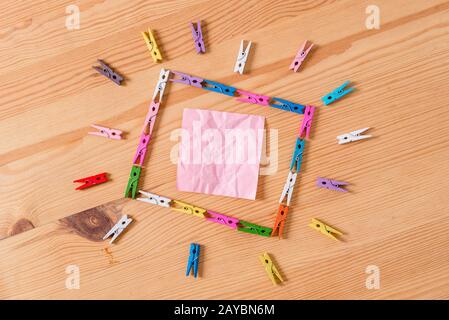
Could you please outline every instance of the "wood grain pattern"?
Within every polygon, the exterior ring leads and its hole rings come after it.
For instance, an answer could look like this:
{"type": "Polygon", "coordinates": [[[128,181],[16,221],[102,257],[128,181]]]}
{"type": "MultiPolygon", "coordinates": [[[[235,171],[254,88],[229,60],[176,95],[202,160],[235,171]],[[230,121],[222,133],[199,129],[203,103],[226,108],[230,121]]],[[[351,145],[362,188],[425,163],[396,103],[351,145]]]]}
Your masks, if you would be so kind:
{"type": "MultiPolygon", "coordinates": [[[[33,5],[7,0],[0,4],[0,236],[0,298],[110,298],[201,299],[422,298],[449,298],[449,259],[447,230],[449,226],[448,176],[449,172],[449,120],[447,86],[449,75],[449,1],[440,0],[418,1],[375,1],[381,11],[381,29],[365,29],[365,8],[371,1],[152,1],[64,1],[40,2],[33,5]],[[358,89],[346,98],[318,110],[289,213],[284,240],[252,236],[161,208],[122,198],[140,131],[161,66],[263,94],[321,106],[320,97],[349,79],[358,89]],[[99,240],[122,213],[136,219],[115,246],[99,240]],[[203,244],[200,280],[184,276],[190,241],[203,244]],[[287,282],[274,288],[258,260],[259,253],[269,251],[287,282]],[[149,27],[156,31],[165,62],[155,66],[139,33],[149,27]],[[335,243],[306,226],[314,216],[345,232],[344,242],[335,243]],[[120,88],[90,69],[100,57],[126,77],[126,85],[120,88]],[[207,54],[196,55],[187,22],[199,18],[204,20],[207,54]],[[244,76],[232,72],[241,38],[254,41],[254,48],[244,76]],[[112,141],[86,135],[92,122],[126,131],[126,140],[112,141]],[[350,193],[343,194],[317,189],[313,184],[318,175],[351,182],[350,193]],[[343,146],[336,144],[336,135],[370,125],[373,139],[343,146]],[[112,181],[84,191],[74,191],[73,179],[107,171],[112,181]],[[295,74],[287,69],[304,38],[316,44],[301,71],[295,74]],[[81,9],[81,29],[69,31],[65,27],[65,8],[74,3],[81,9]],[[80,266],[81,282],[79,291],[65,289],[66,267],[72,264],[80,266]],[[381,273],[381,289],[366,290],[366,266],[378,265],[381,273]]],[[[141,186],[146,190],[272,227],[288,169],[294,139],[302,118],[273,108],[243,104],[223,95],[180,85],[169,85],[159,113],[141,186]],[[260,176],[257,200],[253,201],[176,192],[176,166],[169,159],[178,141],[172,132],[181,126],[182,109],[186,107],[265,115],[267,129],[275,130],[279,139],[268,144],[273,174],[260,176]]]]}

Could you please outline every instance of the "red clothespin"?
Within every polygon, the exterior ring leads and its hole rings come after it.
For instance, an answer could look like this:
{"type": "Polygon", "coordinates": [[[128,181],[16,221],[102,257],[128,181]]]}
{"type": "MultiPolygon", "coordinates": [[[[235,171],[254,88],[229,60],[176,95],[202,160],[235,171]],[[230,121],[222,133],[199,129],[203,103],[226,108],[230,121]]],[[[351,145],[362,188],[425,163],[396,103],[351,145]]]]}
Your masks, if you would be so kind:
{"type": "Polygon", "coordinates": [[[280,204],[278,211],[278,212],[274,226],[272,231],[271,236],[274,236],[277,231],[279,239],[280,238],[282,238],[282,235],[286,218],[288,213],[288,206],[286,205],[280,204]]]}
{"type": "Polygon", "coordinates": [[[72,181],[75,183],[78,182],[81,182],[85,184],[81,185],[74,190],[81,190],[90,187],[94,185],[100,184],[108,181],[107,174],[108,173],[102,173],[100,174],[72,181]]]}
{"type": "Polygon", "coordinates": [[[310,132],[310,131],[312,124],[315,108],[314,106],[307,105],[304,111],[304,117],[300,128],[299,137],[302,137],[304,133],[306,137],[308,140],[310,132]]]}

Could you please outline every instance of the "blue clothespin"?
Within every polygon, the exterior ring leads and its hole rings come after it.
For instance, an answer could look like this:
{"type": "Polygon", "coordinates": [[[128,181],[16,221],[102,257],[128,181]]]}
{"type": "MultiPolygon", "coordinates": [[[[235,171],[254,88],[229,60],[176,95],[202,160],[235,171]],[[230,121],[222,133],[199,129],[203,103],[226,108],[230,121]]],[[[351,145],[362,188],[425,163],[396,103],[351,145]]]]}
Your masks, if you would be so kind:
{"type": "Polygon", "coordinates": [[[305,142],[305,140],[298,137],[296,141],[294,152],[291,163],[290,170],[294,170],[293,169],[296,163],[296,172],[299,172],[300,170],[302,159],[305,142]]]}
{"type": "Polygon", "coordinates": [[[281,109],[287,111],[293,112],[299,114],[304,114],[304,110],[305,106],[300,104],[296,104],[292,102],[282,99],[273,97],[272,100],[274,100],[280,103],[281,104],[270,103],[270,106],[281,109]]]}
{"type": "Polygon", "coordinates": [[[220,83],[204,79],[203,80],[203,89],[204,89],[224,94],[230,96],[235,96],[235,92],[237,89],[233,87],[227,86],[220,83]]]}
{"type": "Polygon", "coordinates": [[[349,81],[346,81],[344,84],[334,90],[330,93],[321,98],[322,102],[323,100],[324,105],[327,105],[341,98],[345,95],[353,91],[354,89],[355,88],[350,88],[346,90],[343,89],[349,84],[349,81]]]}
{"type": "Polygon", "coordinates": [[[198,267],[200,250],[200,246],[199,244],[191,243],[190,248],[190,253],[186,272],[186,276],[189,276],[192,269],[193,268],[194,277],[196,278],[198,273],[198,267]]]}

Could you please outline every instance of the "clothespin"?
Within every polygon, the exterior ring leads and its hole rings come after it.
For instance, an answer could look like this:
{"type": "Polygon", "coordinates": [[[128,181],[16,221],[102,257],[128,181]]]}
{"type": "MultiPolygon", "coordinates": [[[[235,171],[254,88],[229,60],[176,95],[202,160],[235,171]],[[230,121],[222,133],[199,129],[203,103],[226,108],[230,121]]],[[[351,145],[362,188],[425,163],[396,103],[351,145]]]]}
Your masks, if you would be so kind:
{"type": "Polygon", "coordinates": [[[196,50],[198,54],[201,53],[205,53],[205,47],[203,39],[202,31],[201,26],[201,22],[199,19],[197,22],[196,31],[194,24],[190,23],[191,30],[195,45],[196,50]]]}
{"type": "Polygon", "coordinates": [[[354,89],[352,87],[346,90],[343,89],[349,84],[349,81],[346,81],[344,84],[334,90],[330,93],[321,98],[322,102],[323,100],[324,105],[328,105],[341,98],[345,95],[353,91],[354,89]]]}
{"type": "Polygon", "coordinates": [[[137,165],[133,165],[125,192],[125,197],[129,197],[131,192],[131,199],[135,199],[141,172],[141,167],[137,165]]]}
{"type": "Polygon", "coordinates": [[[92,132],[88,132],[89,135],[92,135],[104,137],[114,140],[120,140],[123,138],[121,137],[122,131],[117,129],[113,129],[92,124],[91,127],[95,128],[96,129],[100,131],[92,132]]]}
{"type": "Polygon", "coordinates": [[[275,265],[273,263],[268,253],[264,253],[258,257],[264,267],[269,277],[272,281],[274,285],[276,285],[278,281],[283,282],[284,281],[281,276],[275,265]]]}
{"type": "Polygon", "coordinates": [[[294,152],[291,163],[290,170],[294,170],[296,164],[296,172],[299,172],[300,170],[303,154],[303,152],[305,144],[305,140],[304,140],[299,137],[298,137],[296,141],[294,152]]]}
{"type": "Polygon", "coordinates": [[[142,35],[147,46],[151,54],[151,56],[154,62],[157,63],[160,61],[162,61],[162,57],[154,36],[149,27],[148,32],[142,32],[142,35]]]}
{"type": "Polygon", "coordinates": [[[251,103],[253,104],[257,104],[265,106],[269,106],[270,97],[256,94],[238,89],[237,92],[239,95],[246,96],[246,97],[237,98],[238,101],[251,103]]]}
{"type": "Polygon", "coordinates": [[[108,66],[105,62],[99,59],[97,61],[100,63],[101,67],[95,66],[92,67],[98,72],[111,80],[118,85],[121,85],[121,81],[123,80],[123,77],[118,74],[115,72],[114,72],[112,68],[108,66]]]}
{"type": "Polygon", "coordinates": [[[110,230],[103,238],[104,241],[112,235],[112,239],[110,240],[110,244],[114,243],[113,242],[124,230],[133,220],[134,219],[129,218],[126,214],[121,217],[121,218],[110,230]]]}
{"type": "Polygon", "coordinates": [[[157,195],[152,193],[139,190],[139,193],[144,196],[136,199],[137,200],[148,203],[157,205],[162,207],[166,207],[169,208],[172,201],[171,199],[157,195]]]}
{"type": "Polygon", "coordinates": [[[193,215],[198,217],[205,218],[206,209],[205,209],[198,207],[192,205],[178,200],[172,200],[171,204],[171,208],[176,211],[178,211],[189,215],[193,215]]]}
{"type": "Polygon", "coordinates": [[[244,221],[240,220],[237,229],[239,231],[258,235],[262,236],[269,237],[272,231],[272,229],[270,228],[261,226],[244,221]]]}
{"type": "Polygon", "coordinates": [[[340,187],[342,186],[349,185],[347,182],[339,181],[326,178],[324,178],[318,177],[316,183],[317,187],[321,188],[325,188],[331,190],[343,192],[348,192],[348,190],[340,187]]]}
{"type": "Polygon", "coordinates": [[[142,166],[146,155],[147,149],[147,147],[151,138],[150,134],[146,134],[143,132],[140,137],[139,142],[139,144],[133,159],[133,165],[139,164],[137,165],[142,166]],[[138,159],[140,161],[137,163],[138,159]]]}
{"type": "Polygon", "coordinates": [[[151,136],[153,129],[156,117],[158,113],[160,105],[160,102],[157,103],[153,101],[152,100],[144,122],[144,126],[142,130],[142,132],[151,136]]]}
{"type": "Polygon", "coordinates": [[[282,235],[284,227],[288,212],[288,205],[279,204],[278,213],[275,222],[271,235],[272,236],[274,236],[277,231],[279,239],[282,238],[282,235]]]}
{"type": "Polygon", "coordinates": [[[308,54],[312,48],[313,46],[313,42],[306,50],[305,47],[307,43],[307,40],[305,40],[302,46],[298,51],[294,59],[289,68],[289,70],[294,70],[294,72],[297,72],[300,66],[305,59],[308,54]]]}
{"type": "Polygon", "coordinates": [[[310,227],[335,240],[340,240],[335,236],[339,235],[339,236],[343,235],[343,233],[323,223],[317,219],[314,218],[313,217],[309,226],[310,227]]]}
{"type": "Polygon", "coordinates": [[[187,266],[186,275],[187,276],[189,276],[193,268],[193,273],[195,278],[197,278],[198,272],[199,259],[200,251],[200,246],[199,244],[191,243],[190,248],[190,252],[187,266]]]}
{"type": "Polygon", "coordinates": [[[237,89],[229,86],[224,85],[220,83],[204,79],[203,80],[203,87],[201,88],[208,90],[224,94],[230,96],[234,96],[237,89]]]}
{"type": "Polygon", "coordinates": [[[80,182],[84,183],[85,184],[79,186],[74,190],[81,190],[92,186],[95,185],[101,184],[108,181],[107,174],[108,173],[102,173],[96,175],[72,181],[75,183],[80,182]]]}
{"type": "Polygon", "coordinates": [[[340,144],[344,144],[360,140],[366,139],[372,137],[372,135],[361,135],[361,133],[362,133],[369,129],[369,127],[365,128],[353,131],[349,133],[344,134],[337,136],[338,142],[340,144]]]}
{"type": "Polygon", "coordinates": [[[291,199],[297,176],[297,172],[293,173],[294,172],[290,171],[282,193],[280,198],[279,203],[285,203],[285,198],[287,197],[286,203],[288,207],[290,204],[291,199]]]}
{"type": "Polygon", "coordinates": [[[177,75],[182,79],[170,79],[170,81],[177,83],[185,84],[186,85],[190,85],[199,88],[203,88],[202,85],[203,79],[198,77],[195,77],[190,75],[175,71],[172,71],[173,74],[177,75]]]}
{"type": "Polygon", "coordinates": [[[207,210],[206,217],[207,215],[206,220],[228,226],[231,228],[236,229],[238,225],[239,221],[239,219],[238,219],[221,214],[210,210],[207,210]]]}
{"type": "Polygon", "coordinates": [[[311,127],[313,119],[315,108],[315,107],[308,105],[307,105],[305,110],[304,113],[304,117],[302,121],[300,129],[299,136],[303,136],[304,133],[305,135],[308,140],[309,136],[311,127]]]}
{"type": "Polygon", "coordinates": [[[272,100],[279,102],[281,104],[270,103],[270,106],[287,111],[293,112],[299,114],[304,114],[304,110],[305,106],[300,104],[296,104],[287,100],[282,99],[273,97],[272,100]]]}
{"type": "Polygon", "coordinates": [[[237,73],[243,74],[245,66],[246,63],[248,58],[251,45],[251,41],[250,40],[245,50],[243,48],[244,44],[244,40],[241,40],[240,47],[235,65],[234,70],[234,72],[239,72],[237,73]]]}
{"type": "Polygon", "coordinates": [[[170,76],[170,70],[166,70],[162,67],[160,73],[159,77],[156,88],[155,87],[154,93],[152,99],[155,103],[160,103],[162,100],[163,95],[165,90],[165,88],[170,76]],[[158,99],[156,99],[158,95],[159,95],[158,99]]]}

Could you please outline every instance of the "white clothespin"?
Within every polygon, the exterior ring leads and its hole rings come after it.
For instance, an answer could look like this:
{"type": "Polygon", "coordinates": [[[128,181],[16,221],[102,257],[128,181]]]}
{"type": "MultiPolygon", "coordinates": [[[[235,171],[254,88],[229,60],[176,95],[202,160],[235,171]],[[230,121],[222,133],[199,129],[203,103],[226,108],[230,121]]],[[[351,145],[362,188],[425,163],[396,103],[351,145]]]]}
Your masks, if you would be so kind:
{"type": "Polygon", "coordinates": [[[137,200],[148,203],[158,205],[164,207],[170,207],[171,199],[157,195],[152,193],[139,190],[139,193],[143,195],[145,197],[140,197],[135,200],[137,200]]]}
{"type": "Polygon", "coordinates": [[[245,40],[241,40],[240,48],[239,51],[234,69],[234,72],[239,72],[237,73],[243,74],[245,65],[248,57],[251,45],[251,41],[250,40],[245,50],[243,49],[244,41],[245,40]]]}
{"type": "Polygon", "coordinates": [[[297,175],[297,173],[294,173],[290,171],[282,193],[280,198],[279,203],[284,203],[282,202],[286,199],[284,198],[287,197],[287,200],[286,205],[289,206],[291,199],[293,191],[294,186],[296,181],[297,175]]]}
{"type": "Polygon", "coordinates": [[[366,128],[365,128],[353,131],[349,133],[344,134],[337,136],[338,142],[339,144],[343,144],[369,138],[373,136],[371,135],[361,135],[361,133],[362,133],[369,129],[369,127],[368,127],[366,128]]]}
{"type": "Polygon", "coordinates": [[[156,98],[159,93],[159,98],[157,102],[161,102],[167,82],[168,82],[170,74],[170,70],[166,70],[163,68],[161,68],[159,79],[157,83],[157,85],[154,92],[152,100],[156,102],[155,98],[156,98]]]}
{"type": "Polygon", "coordinates": [[[128,217],[127,215],[123,215],[121,218],[111,229],[103,238],[104,241],[112,235],[112,239],[110,240],[110,244],[120,235],[127,226],[131,223],[133,219],[129,218],[128,217]]]}

